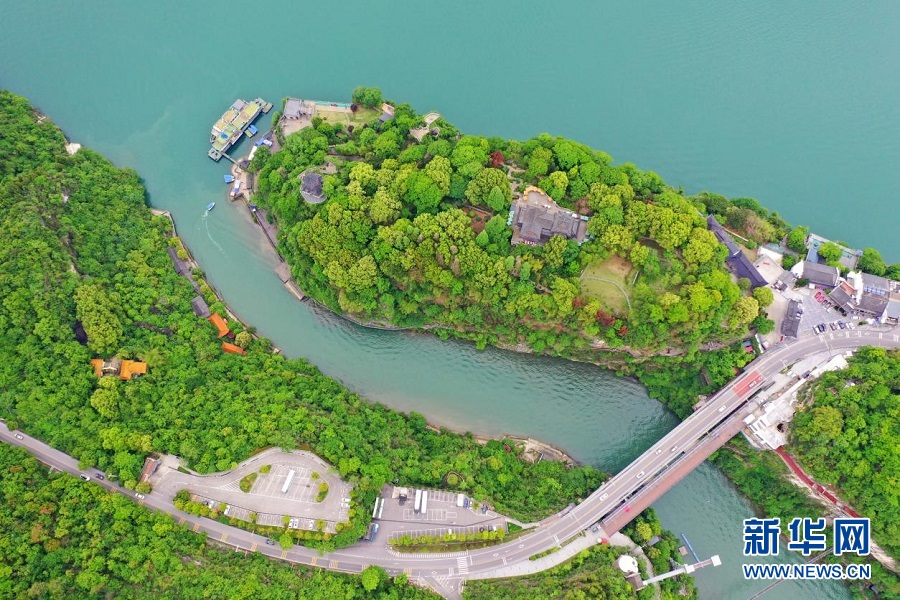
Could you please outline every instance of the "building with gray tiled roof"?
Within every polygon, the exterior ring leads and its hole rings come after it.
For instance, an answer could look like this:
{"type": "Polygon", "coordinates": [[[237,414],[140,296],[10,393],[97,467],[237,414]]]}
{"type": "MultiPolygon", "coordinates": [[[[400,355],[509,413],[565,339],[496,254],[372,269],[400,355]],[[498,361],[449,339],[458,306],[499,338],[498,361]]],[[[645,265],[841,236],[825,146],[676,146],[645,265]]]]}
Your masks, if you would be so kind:
{"type": "Polygon", "coordinates": [[[808,261],[802,262],[802,278],[806,279],[812,284],[823,287],[832,288],[837,287],[840,276],[840,270],[836,267],[831,267],[827,265],[808,261]]]}
{"type": "Polygon", "coordinates": [[[514,202],[512,208],[513,213],[511,223],[513,230],[512,244],[523,243],[535,245],[541,245],[547,242],[552,236],[557,235],[582,243],[586,237],[587,221],[579,215],[558,205],[545,193],[537,188],[529,187],[525,191],[521,199],[514,202]]]}
{"type": "Polygon", "coordinates": [[[745,278],[749,280],[752,288],[762,287],[768,283],[749,259],[735,242],[731,236],[719,223],[713,215],[709,215],[707,219],[708,228],[722,244],[726,246],[729,255],[725,262],[738,278],[745,278]]]}

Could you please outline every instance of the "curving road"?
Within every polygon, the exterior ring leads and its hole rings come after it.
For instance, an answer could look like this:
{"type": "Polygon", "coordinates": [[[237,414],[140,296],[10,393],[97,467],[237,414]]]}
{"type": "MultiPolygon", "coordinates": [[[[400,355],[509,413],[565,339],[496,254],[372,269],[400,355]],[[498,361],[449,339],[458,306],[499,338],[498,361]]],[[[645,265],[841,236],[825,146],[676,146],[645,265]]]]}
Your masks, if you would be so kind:
{"type": "MultiPolygon", "coordinates": [[[[173,506],[171,495],[149,494],[143,499],[111,482],[96,480],[96,470],[87,471],[94,482],[112,491],[130,496],[143,505],[172,515],[179,523],[191,525],[194,531],[206,533],[209,538],[248,551],[253,551],[290,562],[348,572],[357,573],[369,565],[378,565],[395,575],[405,571],[411,578],[418,578],[447,597],[459,597],[461,582],[468,578],[501,576],[505,568],[528,560],[530,556],[559,545],[600,521],[607,534],[614,533],[743,427],[742,419],[755,407],[748,398],[774,375],[801,358],[821,352],[843,351],[863,346],[900,348],[900,330],[857,329],[802,336],[797,340],[777,345],[748,365],[745,372],[709,399],[703,406],[578,505],[542,522],[532,533],[490,548],[446,554],[401,554],[391,551],[384,542],[386,535],[379,535],[377,542],[363,543],[319,557],[316,551],[297,546],[284,552],[279,546],[267,545],[265,537],[180,511],[173,506]]],[[[33,438],[9,431],[4,422],[0,424],[0,439],[26,449],[42,462],[60,470],[77,475],[81,472],[75,459],[33,438]]]]}

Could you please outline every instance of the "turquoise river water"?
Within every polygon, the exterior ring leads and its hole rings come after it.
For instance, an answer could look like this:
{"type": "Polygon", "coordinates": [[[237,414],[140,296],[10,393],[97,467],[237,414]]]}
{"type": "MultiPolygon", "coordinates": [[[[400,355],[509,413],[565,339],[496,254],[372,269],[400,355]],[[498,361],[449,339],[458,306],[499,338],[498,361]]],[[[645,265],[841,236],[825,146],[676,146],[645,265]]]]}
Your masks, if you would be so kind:
{"type": "MultiPolygon", "coordinates": [[[[524,138],[546,131],[571,137],[660,174],[673,185],[757,198],[789,219],[854,245],[878,247],[888,260],[900,260],[900,248],[889,216],[898,184],[900,67],[900,4],[858,2],[792,3],[642,2],[601,6],[586,2],[448,3],[293,2],[123,3],[100,0],[89,3],[50,2],[6,3],[4,32],[0,39],[0,85],[30,98],[74,139],[141,173],[154,206],[172,211],[180,233],[233,310],[291,356],[303,356],[367,397],[402,410],[418,410],[432,422],[479,433],[531,435],[562,447],[579,460],[612,472],[621,468],[676,424],[676,419],[634,382],[589,366],[436,340],[430,336],[365,330],[295,301],[271,272],[276,259],[240,205],[228,204],[221,178],[228,164],[214,164],[205,156],[210,125],[236,97],[262,97],[277,102],[286,95],[342,101],[359,84],[380,86],[389,98],[409,102],[421,112],[437,110],[466,132],[524,138]],[[203,208],[215,199],[219,206],[206,217],[203,208]]],[[[752,510],[718,471],[704,464],[655,505],[665,526],[688,537],[701,558],[720,553],[725,564],[696,573],[703,599],[747,598],[766,585],[742,578],[741,522],[752,510]]],[[[765,597],[822,600],[850,597],[840,584],[784,583],[765,597]]]]}

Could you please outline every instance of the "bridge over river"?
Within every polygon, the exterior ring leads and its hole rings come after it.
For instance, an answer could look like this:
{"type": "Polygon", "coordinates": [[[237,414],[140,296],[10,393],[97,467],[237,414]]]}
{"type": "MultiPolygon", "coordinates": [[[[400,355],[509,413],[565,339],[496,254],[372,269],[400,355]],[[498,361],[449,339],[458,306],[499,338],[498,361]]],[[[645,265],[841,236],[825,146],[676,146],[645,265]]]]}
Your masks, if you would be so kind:
{"type": "MultiPolygon", "coordinates": [[[[842,352],[864,346],[900,348],[900,330],[855,329],[803,336],[799,339],[777,345],[749,365],[744,373],[707,400],[703,406],[578,505],[543,521],[530,533],[499,545],[473,551],[438,554],[400,554],[379,543],[363,543],[321,556],[314,550],[296,546],[288,551],[266,544],[263,536],[177,510],[172,503],[173,498],[163,493],[153,493],[138,501],[143,505],[170,514],[180,523],[192,525],[194,531],[207,533],[210,538],[243,550],[257,552],[285,561],[357,574],[369,565],[379,565],[394,575],[402,573],[425,582],[448,598],[459,597],[461,584],[465,579],[501,577],[518,574],[535,565],[530,556],[561,545],[599,521],[606,536],[618,531],[743,428],[743,419],[757,407],[752,399],[754,391],[767,385],[772,376],[803,357],[823,352],[842,352]]],[[[29,436],[15,436],[0,422],[0,440],[26,448],[46,465],[75,474],[80,472],[77,460],[29,436]]],[[[114,484],[94,480],[113,492],[133,494],[114,484]]],[[[548,555],[547,560],[558,562],[565,560],[564,551],[548,555]]]]}

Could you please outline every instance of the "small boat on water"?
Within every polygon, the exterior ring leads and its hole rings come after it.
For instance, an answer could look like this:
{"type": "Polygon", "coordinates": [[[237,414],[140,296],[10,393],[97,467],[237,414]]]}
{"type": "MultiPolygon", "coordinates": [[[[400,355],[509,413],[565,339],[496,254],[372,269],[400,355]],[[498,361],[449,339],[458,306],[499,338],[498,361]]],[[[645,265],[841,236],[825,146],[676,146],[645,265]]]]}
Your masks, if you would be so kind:
{"type": "Polygon", "coordinates": [[[241,183],[241,182],[242,181],[238,180],[231,191],[230,196],[232,199],[236,198],[240,195],[241,183]]]}
{"type": "Polygon", "coordinates": [[[251,137],[256,134],[259,130],[252,124],[247,127],[247,129],[245,133],[247,137],[251,137]]]}
{"type": "Polygon", "coordinates": [[[206,208],[207,213],[208,212],[211,211],[215,206],[215,202],[210,202],[206,208]]]}
{"type": "Polygon", "coordinates": [[[232,183],[234,180],[234,176],[229,174],[225,174],[224,177],[224,181],[227,185],[228,184],[232,183]]]}

